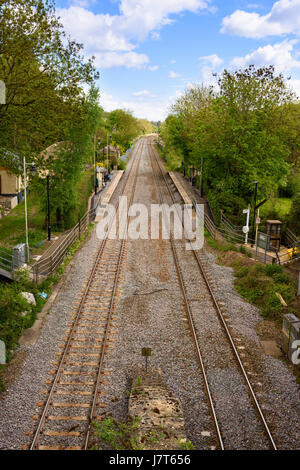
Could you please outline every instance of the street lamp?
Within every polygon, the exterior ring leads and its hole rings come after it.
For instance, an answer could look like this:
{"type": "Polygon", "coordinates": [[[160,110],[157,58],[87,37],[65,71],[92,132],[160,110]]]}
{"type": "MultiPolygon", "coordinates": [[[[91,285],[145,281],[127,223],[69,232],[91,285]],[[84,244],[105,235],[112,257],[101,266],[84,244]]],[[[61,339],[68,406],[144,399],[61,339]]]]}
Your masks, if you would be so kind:
{"type": "Polygon", "coordinates": [[[107,133],[107,174],[109,172],[108,165],[109,155],[108,151],[109,152],[108,148],[109,150],[108,143],[108,131],[107,133]]]}
{"type": "Polygon", "coordinates": [[[28,223],[27,204],[27,180],[26,167],[27,165],[31,166],[32,172],[35,172],[36,170],[34,166],[34,163],[26,163],[26,159],[24,156],[23,160],[24,172],[24,189],[25,209],[25,222],[26,242],[26,262],[29,263],[29,252],[28,233],[28,223]]]}
{"type": "Polygon", "coordinates": [[[202,197],[203,185],[203,153],[201,156],[201,168],[200,172],[201,170],[200,179],[200,197],[202,197]]]}
{"type": "MultiPolygon", "coordinates": [[[[94,137],[94,190],[96,195],[97,193],[97,184],[96,167],[96,158],[97,154],[96,147],[96,134],[94,137]]],[[[99,137],[97,143],[99,148],[101,141],[101,140],[99,137]]]]}
{"type": "Polygon", "coordinates": [[[253,242],[255,235],[255,219],[256,207],[257,189],[258,181],[255,181],[251,183],[254,184],[255,184],[254,202],[254,206],[253,221],[252,236],[251,247],[253,247],[253,242]]]}
{"type": "MultiPolygon", "coordinates": [[[[48,173],[46,177],[47,181],[47,216],[48,234],[48,241],[51,241],[51,234],[50,215],[50,174],[48,173]]],[[[55,176],[54,172],[51,176],[55,176]]]]}

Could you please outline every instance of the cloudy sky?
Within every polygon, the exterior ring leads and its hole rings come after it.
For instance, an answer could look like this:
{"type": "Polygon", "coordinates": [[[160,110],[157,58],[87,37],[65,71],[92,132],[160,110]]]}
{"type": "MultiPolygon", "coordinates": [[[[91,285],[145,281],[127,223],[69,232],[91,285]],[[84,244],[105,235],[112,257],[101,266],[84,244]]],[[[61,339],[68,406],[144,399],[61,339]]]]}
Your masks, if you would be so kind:
{"type": "Polygon", "coordinates": [[[224,68],[233,69],[251,64],[259,66],[272,64],[287,77],[291,77],[289,82],[300,97],[300,0],[264,0],[253,3],[244,0],[56,0],[57,12],[67,32],[79,42],[83,43],[86,56],[95,56],[95,63],[101,75],[98,85],[101,93],[101,104],[106,111],[118,108],[130,109],[138,117],[145,117],[151,120],[163,120],[167,116],[170,105],[182,91],[192,83],[212,84],[216,80],[212,74],[221,72],[224,68]]]}

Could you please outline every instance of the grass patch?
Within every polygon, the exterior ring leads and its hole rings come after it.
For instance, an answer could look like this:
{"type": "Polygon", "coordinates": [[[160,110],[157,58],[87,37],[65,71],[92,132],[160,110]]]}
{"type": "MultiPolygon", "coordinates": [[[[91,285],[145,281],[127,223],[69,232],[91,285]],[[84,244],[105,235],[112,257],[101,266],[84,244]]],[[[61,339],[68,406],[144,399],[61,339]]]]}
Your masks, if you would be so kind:
{"type": "Polygon", "coordinates": [[[182,440],[178,440],[178,449],[181,450],[195,450],[195,447],[190,440],[188,440],[180,439],[182,440]]]}
{"type": "Polygon", "coordinates": [[[252,264],[243,265],[241,263],[233,263],[233,266],[236,278],[234,284],[236,289],[245,299],[259,307],[264,317],[280,320],[281,322],[284,309],[276,293],[280,293],[288,305],[293,299],[296,293],[296,284],[289,275],[284,272],[284,268],[279,265],[268,265],[252,264]]]}
{"type": "MultiPolygon", "coordinates": [[[[282,321],[283,314],[286,313],[285,307],[283,307],[276,293],[280,293],[288,306],[292,302],[296,295],[297,289],[296,283],[283,266],[257,263],[252,263],[245,257],[238,256],[233,254],[233,260],[227,261],[234,270],[235,278],[234,285],[238,293],[248,301],[258,307],[265,318],[273,319],[278,321],[282,321]]],[[[221,241],[215,240],[205,231],[206,240],[209,246],[222,253],[229,251],[239,251],[248,257],[249,255],[242,245],[239,249],[225,241],[221,241]]],[[[223,262],[221,256],[219,261],[223,262]]],[[[293,310],[290,307],[289,311],[293,310]]]]}
{"type": "Polygon", "coordinates": [[[113,417],[108,417],[99,422],[97,421],[92,423],[93,429],[93,435],[95,443],[94,442],[91,448],[93,450],[99,450],[100,447],[110,450],[143,450],[137,436],[137,432],[141,419],[138,417],[130,419],[126,422],[117,422],[113,417]]]}
{"type": "Polygon", "coordinates": [[[217,240],[212,237],[209,232],[205,229],[204,234],[205,234],[205,238],[209,246],[212,248],[222,252],[234,251],[238,251],[238,249],[235,245],[224,240],[217,240]]]}
{"type": "MultiPolygon", "coordinates": [[[[36,254],[38,248],[40,255],[43,242],[47,238],[46,215],[42,210],[39,203],[39,195],[32,191],[27,195],[28,221],[28,231],[29,243],[31,254],[36,254]]],[[[25,243],[25,204],[23,200],[19,205],[14,208],[9,214],[0,220],[0,248],[11,248],[20,243],[25,243]]],[[[77,192],[78,196],[77,201],[77,206],[69,211],[68,215],[65,221],[66,228],[70,228],[74,226],[78,223],[78,218],[83,216],[87,212],[88,200],[93,190],[94,182],[94,169],[83,172],[79,182],[77,192]]],[[[60,235],[53,225],[52,236],[60,235]]],[[[45,243],[45,248],[49,247],[45,243]]]]}
{"type": "MultiPolygon", "coordinates": [[[[16,245],[16,244],[25,242],[25,204],[23,200],[19,205],[14,208],[9,214],[0,220],[0,244],[4,247],[10,248],[16,245]]],[[[30,242],[30,238],[35,243],[42,235],[42,239],[46,237],[46,232],[44,228],[45,216],[39,208],[37,195],[33,193],[29,193],[27,198],[28,214],[29,242],[30,242]],[[36,231],[38,235],[35,235],[36,231]]]]}

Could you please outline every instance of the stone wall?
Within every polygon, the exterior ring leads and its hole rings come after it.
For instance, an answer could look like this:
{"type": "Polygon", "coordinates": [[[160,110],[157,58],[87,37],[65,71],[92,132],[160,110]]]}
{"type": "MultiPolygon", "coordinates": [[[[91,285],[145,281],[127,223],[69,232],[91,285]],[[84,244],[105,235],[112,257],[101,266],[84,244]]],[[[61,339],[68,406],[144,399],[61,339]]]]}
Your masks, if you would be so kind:
{"type": "Polygon", "coordinates": [[[0,198],[0,207],[2,207],[5,211],[9,211],[11,210],[18,205],[18,197],[14,195],[12,196],[7,196],[1,195],[0,198]]]}

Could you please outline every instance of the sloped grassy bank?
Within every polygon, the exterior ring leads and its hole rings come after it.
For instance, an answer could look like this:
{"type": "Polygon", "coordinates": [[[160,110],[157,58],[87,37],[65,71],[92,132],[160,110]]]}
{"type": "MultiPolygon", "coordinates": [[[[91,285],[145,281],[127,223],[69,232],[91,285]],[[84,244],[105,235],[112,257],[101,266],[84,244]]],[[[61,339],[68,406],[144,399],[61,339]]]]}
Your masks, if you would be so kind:
{"type": "Polygon", "coordinates": [[[251,254],[247,252],[243,246],[238,247],[225,241],[215,241],[207,232],[205,236],[207,244],[217,252],[218,260],[219,264],[225,264],[233,268],[235,276],[234,284],[236,289],[242,297],[259,308],[263,317],[275,320],[281,322],[284,314],[288,312],[297,314],[297,310],[293,305],[297,295],[297,286],[295,281],[286,268],[280,265],[266,265],[255,261],[251,258],[251,254]],[[287,307],[283,306],[278,295],[276,293],[280,294],[286,303],[287,307]]]}
{"type": "Polygon", "coordinates": [[[18,341],[23,331],[24,330],[33,326],[38,314],[43,308],[47,300],[40,296],[43,292],[47,294],[47,299],[50,297],[53,288],[59,281],[64,271],[76,252],[87,240],[94,225],[90,224],[88,232],[82,235],[70,248],[63,262],[59,267],[55,275],[50,276],[37,285],[30,279],[26,271],[19,271],[17,278],[13,283],[0,283],[0,340],[4,341],[6,348],[6,365],[0,365],[0,392],[4,390],[5,386],[3,378],[4,371],[12,357],[15,349],[18,345],[18,341]],[[29,305],[25,299],[21,295],[22,292],[28,292],[34,295],[36,302],[36,306],[29,305]],[[21,315],[26,311],[27,315],[21,315]]]}

